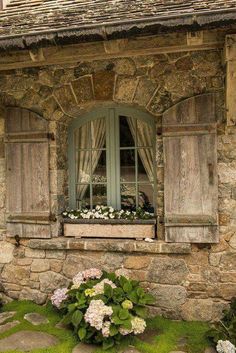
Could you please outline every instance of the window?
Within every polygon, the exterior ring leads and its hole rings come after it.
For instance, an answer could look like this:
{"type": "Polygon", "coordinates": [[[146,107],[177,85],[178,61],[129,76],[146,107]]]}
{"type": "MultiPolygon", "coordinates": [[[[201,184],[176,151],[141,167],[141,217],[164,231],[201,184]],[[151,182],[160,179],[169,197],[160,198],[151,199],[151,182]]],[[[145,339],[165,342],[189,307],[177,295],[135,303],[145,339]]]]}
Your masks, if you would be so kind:
{"type": "Polygon", "coordinates": [[[155,207],[156,186],[154,169],[155,157],[155,127],[153,119],[148,114],[131,109],[125,108],[109,108],[95,111],[81,118],[74,120],[71,125],[69,131],[69,164],[70,186],[70,206],[73,208],[92,208],[99,204],[112,206],[117,209],[128,209],[133,210],[140,207],[148,211],[153,212],[155,207]]]}

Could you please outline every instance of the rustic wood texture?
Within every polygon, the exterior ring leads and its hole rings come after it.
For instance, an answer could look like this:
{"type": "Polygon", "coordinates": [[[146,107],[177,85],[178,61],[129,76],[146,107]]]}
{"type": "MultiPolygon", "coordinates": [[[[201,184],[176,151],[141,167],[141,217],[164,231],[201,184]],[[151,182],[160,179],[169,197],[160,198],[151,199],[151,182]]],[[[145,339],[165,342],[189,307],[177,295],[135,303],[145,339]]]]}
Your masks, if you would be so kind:
{"type": "Polygon", "coordinates": [[[13,237],[17,234],[23,237],[50,237],[50,226],[44,224],[50,216],[49,177],[49,143],[47,137],[47,122],[36,114],[27,110],[18,108],[8,108],[6,122],[6,130],[8,138],[6,145],[7,171],[7,193],[8,235],[13,237]],[[44,131],[44,138],[40,141],[28,141],[26,137],[28,132],[29,136],[33,134],[43,133],[44,131]]]}
{"type": "Polygon", "coordinates": [[[163,122],[164,128],[172,127],[172,135],[170,136],[164,132],[163,142],[164,146],[165,192],[165,201],[166,241],[173,242],[211,243],[218,241],[217,219],[218,205],[217,153],[217,145],[216,126],[214,133],[212,129],[212,124],[216,123],[215,104],[215,98],[213,94],[204,94],[204,95],[193,97],[181,102],[170,109],[163,115],[163,122]],[[204,134],[202,129],[195,129],[195,133],[189,136],[189,125],[201,125],[208,123],[211,129],[210,134],[207,129],[204,134]],[[178,126],[174,135],[174,127],[178,124],[181,128],[181,135],[179,135],[178,126]],[[186,135],[184,135],[184,127],[186,127],[186,135]],[[169,222],[172,218],[173,222],[169,222]]]}
{"type": "Polygon", "coordinates": [[[67,237],[88,238],[131,238],[136,239],[155,238],[155,225],[143,224],[145,225],[137,224],[130,225],[126,224],[93,224],[91,227],[91,224],[74,224],[64,223],[64,235],[67,237]]]}

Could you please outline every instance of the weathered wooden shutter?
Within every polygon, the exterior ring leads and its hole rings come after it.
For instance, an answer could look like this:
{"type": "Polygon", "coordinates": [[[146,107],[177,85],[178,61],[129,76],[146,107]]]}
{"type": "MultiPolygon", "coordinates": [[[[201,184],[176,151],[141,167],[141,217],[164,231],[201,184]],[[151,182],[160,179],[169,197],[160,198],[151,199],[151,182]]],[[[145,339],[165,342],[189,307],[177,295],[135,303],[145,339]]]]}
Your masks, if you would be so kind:
{"type": "Polygon", "coordinates": [[[165,169],[164,175],[165,219],[165,229],[166,241],[173,242],[214,243],[218,241],[218,189],[217,166],[217,145],[216,122],[216,111],[215,98],[213,94],[204,94],[183,101],[174,106],[164,113],[163,118],[164,169],[165,169]]]}
{"type": "Polygon", "coordinates": [[[49,143],[48,122],[36,114],[27,110],[18,108],[8,108],[6,114],[6,133],[5,137],[6,147],[6,158],[7,164],[6,169],[7,173],[7,230],[9,236],[14,236],[38,238],[49,238],[51,234],[50,229],[50,211],[49,176],[49,143]]]}

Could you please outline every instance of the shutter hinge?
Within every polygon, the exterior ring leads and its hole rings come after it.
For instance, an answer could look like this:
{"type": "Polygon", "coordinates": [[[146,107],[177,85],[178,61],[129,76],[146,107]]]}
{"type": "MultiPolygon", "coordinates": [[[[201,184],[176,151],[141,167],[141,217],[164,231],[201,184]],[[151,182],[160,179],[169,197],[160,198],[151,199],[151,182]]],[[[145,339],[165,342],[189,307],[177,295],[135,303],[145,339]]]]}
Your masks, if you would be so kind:
{"type": "Polygon", "coordinates": [[[53,133],[47,133],[47,138],[53,141],[55,141],[55,134],[53,133]]]}
{"type": "Polygon", "coordinates": [[[50,214],[49,217],[49,221],[52,222],[56,222],[57,220],[57,219],[55,214],[50,214]]]}

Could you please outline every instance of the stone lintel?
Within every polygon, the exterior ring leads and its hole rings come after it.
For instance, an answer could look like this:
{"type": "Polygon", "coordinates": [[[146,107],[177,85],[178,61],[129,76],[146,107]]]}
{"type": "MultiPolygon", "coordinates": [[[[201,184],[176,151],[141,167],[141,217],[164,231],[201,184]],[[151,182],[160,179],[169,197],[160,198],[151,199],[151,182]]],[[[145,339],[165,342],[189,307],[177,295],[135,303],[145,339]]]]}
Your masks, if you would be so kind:
{"type": "Polygon", "coordinates": [[[59,238],[55,238],[57,239],[45,240],[33,239],[28,242],[28,246],[32,249],[51,250],[71,250],[94,251],[101,251],[129,253],[142,253],[165,254],[191,254],[191,244],[187,243],[167,243],[160,241],[147,242],[143,241],[127,240],[123,240],[119,239],[115,240],[105,239],[77,239],[73,238],[69,239],[59,238]]]}

